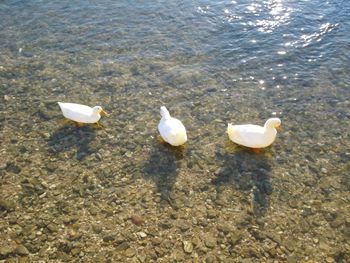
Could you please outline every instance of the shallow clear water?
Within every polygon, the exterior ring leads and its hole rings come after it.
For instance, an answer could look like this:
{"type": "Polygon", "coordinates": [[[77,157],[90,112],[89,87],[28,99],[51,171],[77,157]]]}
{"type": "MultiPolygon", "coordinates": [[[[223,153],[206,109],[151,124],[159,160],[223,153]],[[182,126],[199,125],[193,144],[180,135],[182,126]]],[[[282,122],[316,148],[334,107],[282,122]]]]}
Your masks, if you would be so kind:
{"type": "Polygon", "coordinates": [[[10,260],[21,257],[30,261],[141,262],[350,262],[349,177],[350,57],[350,1],[124,1],[103,1],[0,1],[0,123],[1,127],[0,208],[0,229],[4,237],[0,242],[0,259],[10,260]],[[227,122],[263,124],[271,115],[282,118],[283,128],[272,146],[259,154],[230,143],[225,133],[227,122]],[[65,124],[56,101],[62,101],[103,106],[111,115],[102,120],[104,130],[88,126],[81,128],[65,124]],[[188,131],[189,140],[185,147],[175,149],[160,142],[157,129],[160,105],[166,105],[173,116],[182,120],[188,131]]]}

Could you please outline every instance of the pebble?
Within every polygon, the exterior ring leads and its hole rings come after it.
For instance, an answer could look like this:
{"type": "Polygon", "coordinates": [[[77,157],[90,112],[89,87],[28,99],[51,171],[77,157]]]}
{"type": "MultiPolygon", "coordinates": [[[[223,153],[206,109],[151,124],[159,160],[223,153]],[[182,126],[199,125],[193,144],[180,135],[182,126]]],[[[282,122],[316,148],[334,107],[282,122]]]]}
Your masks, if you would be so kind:
{"type": "Polygon", "coordinates": [[[240,232],[233,232],[231,235],[230,239],[229,237],[229,242],[231,246],[235,246],[240,239],[241,239],[242,235],[240,232]]]}
{"type": "Polygon", "coordinates": [[[218,231],[225,233],[223,234],[228,234],[231,230],[231,226],[230,226],[226,224],[218,224],[217,227],[218,231]]]}
{"type": "Polygon", "coordinates": [[[111,233],[104,235],[103,238],[104,243],[105,242],[109,242],[115,240],[115,234],[109,234],[111,233]]]}
{"type": "Polygon", "coordinates": [[[129,249],[129,243],[127,242],[123,242],[117,246],[116,249],[118,251],[122,251],[127,249],[128,247],[129,249]]]}
{"type": "Polygon", "coordinates": [[[132,215],[130,218],[133,224],[134,223],[135,225],[139,225],[138,226],[143,224],[144,222],[144,220],[142,216],[138,215],[134,214],[136,215],[132,215]]]}
{"type": "Polygon", "coordinates": [[[48,228],[50,232],[57,232],[58,230],[58,226],[56,225],[57,224],[51,223],[46,227],[48,228]]]}
{"type": "Polygon", "coordinates": [[[287,259],[287,263],[298,263],[298,259],[296,255],[294,254],[290,254],[292,255],[287,256],[286,261],[287,259]]]}
{"type": "Polygon", "coordinates": [[[210,255],[206,258],[205,263],[215,263],[216,261],[216,257],[214,255],[210,255]]]}
{"type": "Polygon", "coordinates": [[[135,249],[131,248],[129,248],[125,250],[124,255],[127,257],[133,257],[136,253],[135,249]]]}
{"type": "Polygon", "coordinates": [[[0,247],[0,259],[7,258],[10,254],[14,253],[14,252],[16,248],[13,244],[2,244],[0,247]]]}
{"type": "Polygon", "coordinates": [[[211,209],[207,211],[207,217],[210,219],[212,219],[216,217],[217,215],[216,211],[212,209],[211,209]]]}
{"type": "Polygon", "coordinates": [[[148,237],[147,236],[147,234],[143,232],[138,232],[137,235],[142,238],[148,237]]]}
{"type": "Polygon", "coordinates": [[[181,223],[177,226],[181,229],[180,230],[184,232],[188,230],[190,227],[189,225],[183,222],[181,223]]]}
{"type": "Polygon", "coordinates": [[[192,242],[188,241],[183,241],[183,248],[185,252],[189,254],[192,253],[193,249],[193,245],[192,242]]]}
{"type": "Polygon", "coordinates": [[[215,238],[211,236],[207,236],[206,238],[205,236],[204,242],[206,246],[206,247],[210,248],[214,248],[215,247],[217,242],[215,238]]]}
{"type": "Polygon", "coordinates": [[[18,245],[16,249],[16,253],[19,255],[24,256],[29,254],[29,253],[28,249],[24,246],[22,245],[18,245]]]}
{"type": "Polygon", "coordinates": [[[15,202],[11,200],[5,199],[1,197],[0,198],[0,210],[1,208],[3,209],[10,212],[15,210],[16,206],[15,202]]]}
{"type": "Polygon", "coordinates": [[[93,224],[92,227],[93,231],[97,234],[101,233],[102,229],[102,226],[99,224],[93,224]]]}

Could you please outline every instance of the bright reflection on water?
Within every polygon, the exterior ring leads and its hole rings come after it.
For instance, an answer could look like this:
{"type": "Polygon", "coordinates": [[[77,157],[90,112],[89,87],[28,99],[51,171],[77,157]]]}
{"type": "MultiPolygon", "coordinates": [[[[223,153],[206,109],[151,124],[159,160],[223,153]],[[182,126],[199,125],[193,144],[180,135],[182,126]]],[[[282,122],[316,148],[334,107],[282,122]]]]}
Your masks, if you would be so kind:
{"type": "Polygon", "coordinates": [[[0,124],[1,128],[0,169],[0,231],[3,235],[0,245],[0,260],[24,257],[31,262],[68,261],[96,262],[108,259],[117,262],[349,262],[350,240],[349,174],[350,60],[349,50],[350,2],[337,0],[235,1],[125,1],[8,1],[0,1],[0,124]],[[228,123],[250,123],[263,124],[268,117],[282,118],[283,128],[273,145],[259,154],[230,143],[225,132],[228,123]],[[103,119],[104,130],[88,126],[79,129],[71,125],[65,125],[56,101],[63,101],[103,106],[111,115],[103,119]],[[172,115],[182,120],[188,131],[189,142],[184,147],[175,149],[160,142],[157,128],[160,105],[166,105],[172,115]]]}

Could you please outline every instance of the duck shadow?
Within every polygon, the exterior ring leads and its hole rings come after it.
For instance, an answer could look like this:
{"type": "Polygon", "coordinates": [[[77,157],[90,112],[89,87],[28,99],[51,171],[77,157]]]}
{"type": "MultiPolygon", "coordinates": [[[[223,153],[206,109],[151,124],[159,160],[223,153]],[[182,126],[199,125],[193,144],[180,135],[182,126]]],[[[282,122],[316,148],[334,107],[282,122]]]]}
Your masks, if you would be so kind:
{"type": "Polygon", "coordinates": [[[151,152],[150,156],[146,164],[143,169],[144,176],[149,179],[155,182],[157,190],[160,194],[161,200],[160,199],[161,204],[167,203],[172,204],[173,200],[171,200],[171,193],[174,185],[177,179],[178,173],[182,164],[182,160],[185,158],[186,147],[182,146],[174,147],[164,142],[157,142],[151,152]]]}
{"type": "Polygon", "coordinates": [[[72,126],[67,125],[60,128],[53,133],[48,140],[48,144],[50,148],[50,152],[56,154],[69,151],[73,149],[77,149],[76,156],[77,160],[81,161],[91,154],[95,152],[95,150],[91,149],[90,144],[96,137],[96,133],[94,128],[87,125],[79,128],[72,126]]]}
{"type": "Polygon", "coordinates": [[[264,216],[269,207],[269,197],[272,193],[274,191],[270,182],[271,164],[268,157],[272,155],[268,148],[260,151],[262,152],[257,153],[248,148],[237,146],[234,151],[227,152],[223,154],[218,152],[216,154],[217,159],[223,162],[222,168],[216,174],[217,177],[213,180],[213,183],[219,190],[221,185],[232,185],[241,191],[249,191],[252,195],[252,200],[249,200],[252,211],[256,216],[264,216]]]}

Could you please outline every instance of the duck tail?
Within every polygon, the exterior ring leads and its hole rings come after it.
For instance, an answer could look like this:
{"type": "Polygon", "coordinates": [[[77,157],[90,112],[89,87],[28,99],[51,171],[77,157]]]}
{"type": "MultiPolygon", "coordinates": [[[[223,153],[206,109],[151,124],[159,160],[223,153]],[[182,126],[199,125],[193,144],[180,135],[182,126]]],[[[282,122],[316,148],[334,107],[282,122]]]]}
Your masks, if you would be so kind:
{"type": "Polygon", "coordinates": [[[236,134],[237,133],[235,128],[234,125],[233,125],[229,123],[227,127],[227,132],[229,136],[235,136],[236,134]]]}
{"type": "Polygon", "coordinates": [[[168,110],[167,110],[165,106],[161,106],[160,111],[160,113],[162,117],[168,119],[166,118],[170,118],[170,114],[168,110]]]}
{"type": "Polygon", "coordinates": [[[60,107],[61,109],[64,103],[62,102],[57,102],[60,107]]]}

